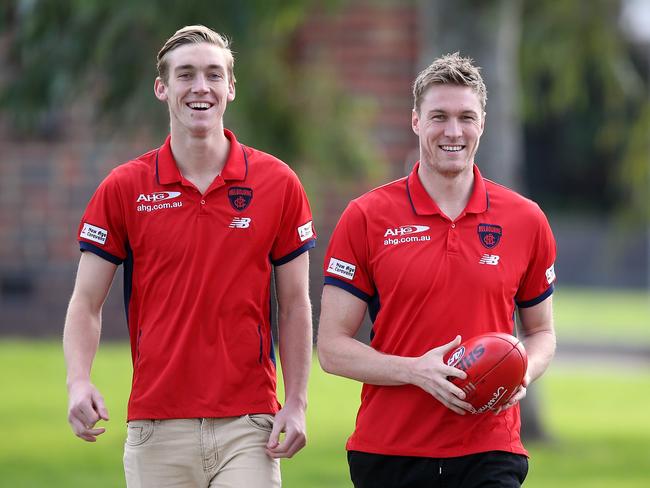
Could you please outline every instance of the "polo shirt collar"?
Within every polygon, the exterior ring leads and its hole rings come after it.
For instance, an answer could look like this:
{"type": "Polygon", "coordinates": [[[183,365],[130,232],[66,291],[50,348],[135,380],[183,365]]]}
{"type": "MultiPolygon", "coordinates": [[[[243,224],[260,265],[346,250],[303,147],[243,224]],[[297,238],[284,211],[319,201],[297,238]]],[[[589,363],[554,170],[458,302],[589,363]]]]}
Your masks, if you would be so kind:
{"type": "MultiPolygon", "coordinates": [[[[417,215],[428,215],[443,214],[434,200],[429,195],[420,180],[418,173],[420,162],[418,161],[409,175],[406,182],[407,194],[413,209],[417,215]]],[[[474,163],[473,168],[474,180],[472,193],[463,214],[472,213],[478,214],[487,211],[489,204],[489,197],[484,180],[477,166],[474,163]]]]}
{"type": "MultiPolygon", "coordinates": [[[[230,148],[226,163],[220,174],[224,180],[244,180],[247,174],[247,160],[243,146],[236,139],[235,135],[229,129],[224,129],[224,134],[230,142],[230,148]]],[[[160,184],[167,184],[182,182],[182,176],[172,153],[171,146],[171,137],[169,134],[164,143],[158,150],[156,161],[156,173],[157,179],[160,184]]]]}

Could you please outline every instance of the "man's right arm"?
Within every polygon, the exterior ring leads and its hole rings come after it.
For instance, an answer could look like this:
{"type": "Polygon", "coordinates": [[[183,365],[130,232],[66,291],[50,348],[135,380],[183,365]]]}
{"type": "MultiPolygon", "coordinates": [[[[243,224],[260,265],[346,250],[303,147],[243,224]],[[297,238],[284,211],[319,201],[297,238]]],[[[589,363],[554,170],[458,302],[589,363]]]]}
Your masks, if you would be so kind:
{"type": "Polygon", "coordinates": [[[90,252],[85,252],[81,255],[74,290],[68,308],[64,328],[63,345],[67,371],[67,385],[69,402],[68,409],[68,420],[76,436],[93,443],[97,436],[103,433],[106,429],[93,427],[100,419],[108,421],[108,414],[102,396],[90,380],[91,367],[98,347],[101,328],[101,310],[111,285],[117,266],[90,252]]]}
{"type": "Polygon", "coordinates": [[[358,341],[354,338],[362,323],[366,309],[366,303],[350,293],[336,286],[326,285],[323,290],[318,337],[318,355],[321,366],[327,372],[375,385],[392,386],[408,384],[416,385],[426,391],[448,408],[459,414],[463,414],[471,409],[471,405],[462,400],[465,396],[464,392],[449,381],[448,377],[466,377],[465,373],[459,369],[446,365],[442,359],[445,354],[460,344],[460,337],[445,345],[432,349],[420,357],[406,357],[384,354],[358,341]]]}

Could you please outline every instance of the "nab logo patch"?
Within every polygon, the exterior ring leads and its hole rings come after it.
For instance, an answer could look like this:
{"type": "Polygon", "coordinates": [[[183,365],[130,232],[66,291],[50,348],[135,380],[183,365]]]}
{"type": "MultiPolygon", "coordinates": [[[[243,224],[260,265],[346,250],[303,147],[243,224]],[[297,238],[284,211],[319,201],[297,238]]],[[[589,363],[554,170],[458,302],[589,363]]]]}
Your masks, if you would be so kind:
{"type": "Polygon", "coordinates": [[[301,242],[303,242],[308,239],[312,237],[313,237],[313,228],[312,221],[310,221],[305,224],[297,228],[297,231],[301,242]]]}
{"type": "Polygon", "coordinates": [[[108,231],[102,228],[86,223],[84,223],[80,236],[81,237],[98,243],[104,245],[107,239],[108,231]]]}
{"type": "Polygon", "coordinates": [[[245,229],[250,227],[251,219],[252,218],[242,217],[243,218],[234,217],[232,221],[229,226],[229,228],[234,228],[245,229]]]}
{"type": "Polygon", "coordinates": [[[231,205],[234,209],[238,211],[242,211],[246,209],[250,204],[253,196],[253,191],[251,188],[243,187],[233,187],[228,190],[228,197],[231,205]]]}
{"type": "Polygon", "coordinates": [[[327,270],[329,273],[340,276],[347,279],[352,280],[354,277],[356,270],[356,266],[353,264],[332,257],[329,262],[327,270]]]}
{"type": "Polygon", "coordinates": [[[545,271],[547,283],[550,285],[554,280],[555,282],[556,277],[554,269],[554,264],[553,264],[545,271]]]}
{"type": "Polygon", "coordinates": [[[482,245],[488,249],[491,249],[497,246],[501,238],[502,234],[502,227],[498,225],[488,224],[482,223],[478,225],[478,233],[479,239],[482,245]]]}

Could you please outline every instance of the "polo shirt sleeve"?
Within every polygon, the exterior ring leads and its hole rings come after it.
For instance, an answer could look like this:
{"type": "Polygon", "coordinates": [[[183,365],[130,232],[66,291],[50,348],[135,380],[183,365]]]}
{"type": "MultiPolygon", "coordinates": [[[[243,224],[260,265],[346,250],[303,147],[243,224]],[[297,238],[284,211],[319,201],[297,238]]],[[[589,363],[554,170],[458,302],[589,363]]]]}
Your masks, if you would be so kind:
{"type": "Polygon", "coordinates": [[[92,197],[82,217],[78,230],[78,238],[81,252],[91,252],[117,265],[121,264],[127,258],[127,249],[126,229],[122,201],[118,183],[114,170],[99,186],[92,197]]]}
{"type": "Polygon", "coordinates": [[[314,247],[316,238],[310,206],[305,192],[297,176],[293,171],[289,171],[289,175],[285,189],[279,226],[278,231],[271,250],[271,261],[276,266],[288,263],[296,257],[314,247]]]}
{"type": "Polygon", "coordinates": [[[515,298],[518,306],[523,308],[530,307],[542,302],[552,294],[554,289],[555,276],[554,265],[556,257],[556,243],[548,221],[542,211],[537,207],[538,212],[537,229],[534,240],[529,264],[515,298]]]}
{"type": "Polygon", "coordinates": [[[375,294],[375,289],[370,271],[367,241],[367,226],[366,217],[354,201],[346,208],[333,232],[324,260],[324,281],[326,285],[333,285],[341,288],[369,303],[375,294]]]}

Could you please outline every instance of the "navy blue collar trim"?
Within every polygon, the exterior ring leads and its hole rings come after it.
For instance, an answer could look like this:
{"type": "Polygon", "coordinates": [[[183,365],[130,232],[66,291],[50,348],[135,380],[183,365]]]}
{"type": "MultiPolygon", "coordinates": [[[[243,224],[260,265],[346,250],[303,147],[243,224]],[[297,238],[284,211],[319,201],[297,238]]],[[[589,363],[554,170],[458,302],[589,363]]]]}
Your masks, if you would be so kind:
{"type": "Polygon", "coordinates": [[[413,202],[412,199],[409,187],[410,180],[410,176],[412,175],[408,175],[406,179],[406,190],[408,199],[414,213],[415,214],[417,215],[417,212],[413,202]]]}
{"type": "Polygon", "coordinates": [[[159,178],[159,153],[160,149],[159,148],[156,152],[155,170],[156,176],[156,181],[159,186],[161,184],[159,178]]]}
{"type": "Polygon", "coordinates": [[[239,143],[244,157],[245,163],[245,173],[244,180],[246,180],[248,172],[248,160],[245,149],[243,144],[239,143]]]}

